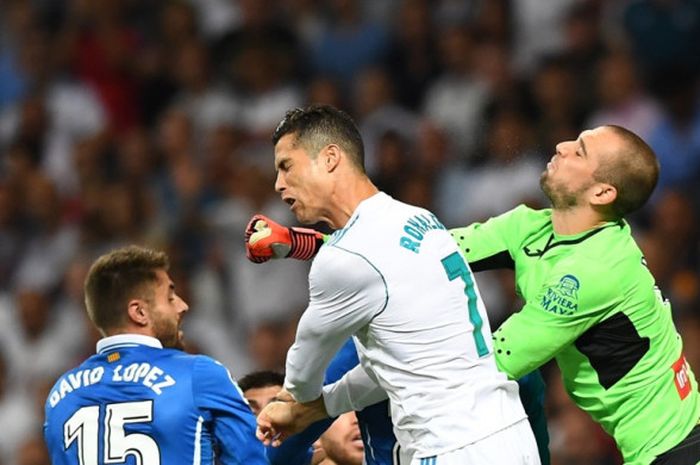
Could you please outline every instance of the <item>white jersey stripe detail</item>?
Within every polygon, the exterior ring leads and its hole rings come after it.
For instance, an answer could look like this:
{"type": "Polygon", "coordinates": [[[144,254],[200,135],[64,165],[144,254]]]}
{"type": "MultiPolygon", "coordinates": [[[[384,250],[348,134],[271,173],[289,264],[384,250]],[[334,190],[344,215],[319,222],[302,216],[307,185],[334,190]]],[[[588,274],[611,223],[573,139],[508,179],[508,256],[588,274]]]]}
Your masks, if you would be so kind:
{"type": "Polygon", "coordinates": [[[199,416],[198,419],[195,434],[194,442],[194,446],[193,465],[201,465],[201,445],[202,425],[204,420],[202,416],[199,416]]]}

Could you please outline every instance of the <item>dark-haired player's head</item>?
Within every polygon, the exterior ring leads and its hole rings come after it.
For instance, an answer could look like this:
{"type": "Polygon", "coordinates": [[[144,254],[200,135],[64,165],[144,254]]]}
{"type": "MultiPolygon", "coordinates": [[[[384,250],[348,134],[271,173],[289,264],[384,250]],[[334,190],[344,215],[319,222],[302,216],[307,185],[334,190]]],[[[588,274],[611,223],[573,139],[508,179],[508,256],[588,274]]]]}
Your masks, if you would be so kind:
{"type": "Polygon", "coordinates": [[[347,220],[348,205],[355,205],[358,197],[367,198],[364,194],[371,191],[373,186],[367,177],[364,167],[364,147],[358,128],[348,114],[331,106],[323,105],[295,109],[288,112],[275,130],[272,139],[274,144],[276,177],[275,189],[290,208],[300,222],[306,224],[324,222],[335,229],[342,227],[347,220]]]}
{"type": "Polygon", "coordinates": [[[248,374],[238,380],[238,384],[245,398],[249,403],[251,408],[255,414],[257,416],[266,405],[273,401],[278,392],[282,389],[284,382],[284,375],[271,371],[259,371],[248,374]]]}

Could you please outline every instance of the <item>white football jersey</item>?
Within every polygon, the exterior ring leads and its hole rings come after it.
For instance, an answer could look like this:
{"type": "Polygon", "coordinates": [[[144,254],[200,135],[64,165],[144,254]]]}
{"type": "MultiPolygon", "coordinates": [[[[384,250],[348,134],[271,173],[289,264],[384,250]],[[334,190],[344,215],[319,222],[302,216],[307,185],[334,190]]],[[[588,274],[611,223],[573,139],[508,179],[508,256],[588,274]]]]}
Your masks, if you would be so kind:
{"type": "Polygon", "coordinates": [[[310,303],[300,321],[295,342],[288,352],[285,387],[301,402],[311,401],[323,394],[329,413],[336,414],[333,404],[359,409],[378,400],[355,374],[346,376],[331,388],[322,389],[324,372],[330,360],[348,337],[353,335],[360,359],[362,372],[389,396],[395,433],[401,447],[418,457],[437,455],[463,447],[527,418],[518,396],[518,385],[497,370],[492,345],[492,336],[484,306],[471,272],[451,235],[431,212],[396,201],[384,193],[378,193],[360,204],[344,228],[335,232],[315,257],[310,274],[310,303]]]}

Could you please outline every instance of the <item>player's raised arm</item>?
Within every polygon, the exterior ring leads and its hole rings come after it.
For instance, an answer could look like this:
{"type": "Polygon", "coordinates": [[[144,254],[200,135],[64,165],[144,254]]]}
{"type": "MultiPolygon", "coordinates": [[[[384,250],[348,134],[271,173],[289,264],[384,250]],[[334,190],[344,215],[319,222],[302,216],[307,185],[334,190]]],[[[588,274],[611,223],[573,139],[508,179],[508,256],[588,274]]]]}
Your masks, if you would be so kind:
{"type": "Polygon", "coordinates": [[[260,214],[253,216],[246,227],[245,234],[246,254],[248,259],[255,263],[262,263],[274,258],[293,258],[301,260],[309,260],[314,257],[324,242],[323,234],[312,229],[306,228],[283,226],[260,214]]]}
{"type": "Polygon", "coordinates": [[[285,388],[300,402],[308,402],[320,397],[326,369],[335,355],[349,337],[366,324],[386,306],[387,293],[384,282],[380,274],[360,256],[348,252],[340,248],[332,247],[320,254],[313,264],[309,279],[310,283],[310,299],[309,306],[300,319],[295,341],[288,353],[286,367],[285,388]]]}

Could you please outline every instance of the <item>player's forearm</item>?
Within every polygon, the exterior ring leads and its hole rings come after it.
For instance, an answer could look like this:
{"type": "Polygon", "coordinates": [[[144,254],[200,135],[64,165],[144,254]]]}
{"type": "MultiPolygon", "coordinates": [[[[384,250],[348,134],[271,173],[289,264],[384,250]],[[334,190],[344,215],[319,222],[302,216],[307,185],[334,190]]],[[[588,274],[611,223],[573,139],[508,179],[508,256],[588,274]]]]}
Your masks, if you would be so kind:
{"type": "Polygon", "coordinates": [[[349,411],[358,411],[387,399],[387,394],[369,375],[361,365],[357,365],[336,382],[323,387],[323,396],[326,409],[331,416],[336,416],[349,411]]]}
{"type": "Polygon", "coordinates": [[[334,336],[335,332],[341,329],[337,327],[327,327],[322,322],[313,317],[313,312],[305,313],[300,321],[295,342],[287,353],[286,372],[284,388],[299,402],[308,402],[320,398],[322,394],[322,387],[326,369],[332,358],[337,352],[347,336],[334,336]]]}

